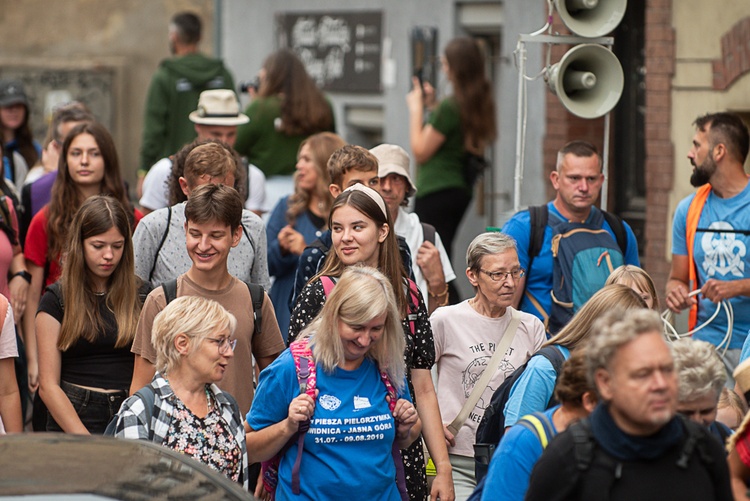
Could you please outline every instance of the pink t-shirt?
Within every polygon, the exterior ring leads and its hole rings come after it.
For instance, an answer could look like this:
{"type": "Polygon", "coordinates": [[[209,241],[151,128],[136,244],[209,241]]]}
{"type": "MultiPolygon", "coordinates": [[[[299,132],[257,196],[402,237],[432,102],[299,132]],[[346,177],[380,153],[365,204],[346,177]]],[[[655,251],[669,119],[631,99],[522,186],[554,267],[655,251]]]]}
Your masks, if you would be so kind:
{"type": "MultiPolygon", "coordinates": [[[[456,417],[482,375],[505,331],[511,316],[509,307],[503,316],[498,318],[485,317],[474,310],[467,300],[456,305],[437,308],[430,318],[434,337],[438,378],[437,387],[438,402],[443,421],[447,425],[456,417]]],[[[449,453],[473,458],[476,430],[493,393],[508,376],[538,351],[546,340],[543,323],[535,316],[520,311],[521,322],[514,338],[496,372],[456,437],[456,445],[449,448],[449,453]]]]}
{"type": "MultiPolygon", "coordinates": [[[[13,313],[9,304],[0,333],[0,359],[10,358],[14,358],[18,356],[18,351],[16,342],[13,313]]],[[[0,419],[0,434],[4,434],[5,430],[2,423],[2,419],[0,419]]],[[[7,302],[4,296],[0,301],[7,302]]]]}

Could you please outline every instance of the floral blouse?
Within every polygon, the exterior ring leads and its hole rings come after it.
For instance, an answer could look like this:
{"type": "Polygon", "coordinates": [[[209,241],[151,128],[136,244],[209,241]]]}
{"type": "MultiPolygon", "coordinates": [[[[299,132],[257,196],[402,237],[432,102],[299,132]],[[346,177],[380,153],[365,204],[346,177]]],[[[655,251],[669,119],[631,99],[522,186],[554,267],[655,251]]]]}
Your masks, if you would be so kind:
{"type": "Polygon", "coordinates": [[[223,474],[233,481],[239,481],[242,470],[242,450],[222,418],[221,409],[211,393],[207,392],[210,411],[203,419],[194,415],[178,397],[174,397],[175,410],[163,445],[169,448],[187,455],[200,462],[223,474]]]}

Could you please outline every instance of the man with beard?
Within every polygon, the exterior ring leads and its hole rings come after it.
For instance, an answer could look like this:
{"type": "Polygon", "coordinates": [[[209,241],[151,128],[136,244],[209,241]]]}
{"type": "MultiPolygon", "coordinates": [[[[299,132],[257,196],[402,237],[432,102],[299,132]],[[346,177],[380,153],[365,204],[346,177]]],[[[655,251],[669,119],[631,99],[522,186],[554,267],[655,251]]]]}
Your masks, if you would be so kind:
{"type": "Polygon", "coordinates": [[[671,273],[666,288],[666,305],[675,313],[691,308],[689,328],[706,323],[716,310],[719,302],[729,300],[735,313],[731,340],[725,340],[728,324],[726,313],[722,307],[717,317],[695,334],[696,338],[728,349],[723,358],[730,377],[739,360],[740,352],[750,327],[750,254],[748,248],[750,237],[750,190],[743,165],[747,156],[750,143],[747,127],[737,115],[729,113],[712,113],[697,118],[694,123],[696,130],[688,156],[693,168],[691,184],[699,189],[679,203],[674,216],[673,228],[671,273]],[[701,294],[691,296],[690,291],[699,289],[701,294]]]}
{"type": "Polygon", "coordinates": [[[676,414],[678,389],[678,378],[670,346],[664,338],[661,319],[656,311],[615,309],[602,316],[592,327],[597,334],[591,338],[585,352],[587,377],[595,386],[601,402],[589,417],[570,426],[550,443],[532,471],[526,501],[591,500],[596,499],[654,501],[667,499],[692,500],[732,500],[728,468],[722,447],[706,428],[676,414]]]}

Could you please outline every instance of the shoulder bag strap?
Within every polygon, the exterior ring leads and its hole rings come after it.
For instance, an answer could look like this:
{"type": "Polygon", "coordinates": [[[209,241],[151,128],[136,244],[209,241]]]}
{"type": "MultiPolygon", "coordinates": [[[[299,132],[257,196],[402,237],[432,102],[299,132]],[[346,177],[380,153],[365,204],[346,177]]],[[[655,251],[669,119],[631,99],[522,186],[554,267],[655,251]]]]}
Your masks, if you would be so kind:
{"type": "Polygon", "coordinates": [[[151,283],[153,276],[158,260],[159,254],[164,244],[169,233],[171,221],[172,213],[172,208],[173,207],[169,206],[167,215],[166,228],[163,234],[159,244],[154,255],[154,261],[150,270],[148,280],[151,283]]]}
{"type": "Polygon", "coordinates": [[[496,350],[478,382],[475,385],[469,397],[454,420],[448,426],[448,428],[454,436],[458,434],[459,429],[462,427],[470,412],[476,405],[481,395],[487,387],[492,377],[496,371],[507,350],[515,337],[519,325],[521,320],[520,315],[515,309],[511,309],[511,319],[496,350]]]}

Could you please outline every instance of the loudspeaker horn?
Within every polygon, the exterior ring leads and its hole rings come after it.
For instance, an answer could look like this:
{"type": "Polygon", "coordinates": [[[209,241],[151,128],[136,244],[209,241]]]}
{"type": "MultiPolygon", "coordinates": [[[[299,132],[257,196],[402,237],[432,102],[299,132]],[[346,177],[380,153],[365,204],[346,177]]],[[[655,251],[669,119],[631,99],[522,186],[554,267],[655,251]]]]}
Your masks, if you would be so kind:
{"type": "Polygon", "coordinates": [[[623,19],[627,5],[627,0],[554,0],[555,8],[564,24],[574,33],[582,37],[591,38],[604,36],[616,28],[623,19]]]}
{"type": "Polygon", "coordinates": [[[624,82],[624,77],[622,68],[616,56],[603,46],[595,44],[583,44],[574,47],[567,52],[560,61],[551,67],[547,76],[547,83],[566,109],[577,116],[587,119],[596,118],[606,114],[617,104],[622,93],[624,82]]]}

